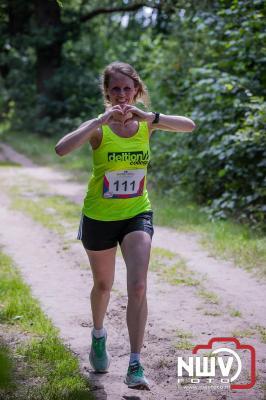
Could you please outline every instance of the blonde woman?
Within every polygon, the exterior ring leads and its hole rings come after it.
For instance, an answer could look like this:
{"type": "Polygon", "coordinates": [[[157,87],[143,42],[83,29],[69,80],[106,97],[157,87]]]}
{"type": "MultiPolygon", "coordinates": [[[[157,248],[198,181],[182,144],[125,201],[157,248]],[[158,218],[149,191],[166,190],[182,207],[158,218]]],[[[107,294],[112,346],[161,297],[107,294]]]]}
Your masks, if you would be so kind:
{"type": "Polygon", "coordinates": [[[157,129],[176,132],[191,132],[195,127],[194,121],[185,117],[140,110],[135,104],[140,101],[148,108],[149,99],[146,87],[133,67],[124,62],[113,62],[104,69],[101,79],[101,87],[106,110],[99,116],[83,123],[80,127],[62,138],[55,147],[58,155],[62,156],[89,142],[93,153],[93,173],[88,185],[88,189],[84,202],[78,235],[88,256],[93,275],[94,283],[91,293],[91,306],[93,319],[92,342],[89,361],[96,372],[107,372],[110,362],[110,356],[106,348],[107,334],[104,324],[104,320],[114,279],[116,250],[119,242],[127,270],[127,290],[128,294],[127,315],[127,323],[131,351],[128,369],[124,382],[131,388],[149,390],[149,384],[140,361],[140,357],[147,317],[147,301],[146,297],[147,277],[153,231],[153,214],[147,190],[147,167],[150,157],[149,141],[153,131],[157,129]]]}

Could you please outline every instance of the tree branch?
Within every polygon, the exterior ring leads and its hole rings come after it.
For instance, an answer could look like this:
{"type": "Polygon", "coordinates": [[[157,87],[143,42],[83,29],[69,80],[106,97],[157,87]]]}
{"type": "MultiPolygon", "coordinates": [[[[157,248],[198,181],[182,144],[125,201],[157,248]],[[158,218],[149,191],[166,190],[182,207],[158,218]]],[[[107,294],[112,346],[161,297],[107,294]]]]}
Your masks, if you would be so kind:
{"type": "Polygon", "coordinates": [[[85,22],[90,19],[91,19],[100,14],[104,14],[118,12],[136,11],[139,9],[145,6],[152,8],[159,8],[159,6],[157,5],[151,5],[147,3],[138,3],[129,6],[119,7],[108,8],[106,7],[98,8],[84,15],[80,15],[80,22],[85,22]]]}

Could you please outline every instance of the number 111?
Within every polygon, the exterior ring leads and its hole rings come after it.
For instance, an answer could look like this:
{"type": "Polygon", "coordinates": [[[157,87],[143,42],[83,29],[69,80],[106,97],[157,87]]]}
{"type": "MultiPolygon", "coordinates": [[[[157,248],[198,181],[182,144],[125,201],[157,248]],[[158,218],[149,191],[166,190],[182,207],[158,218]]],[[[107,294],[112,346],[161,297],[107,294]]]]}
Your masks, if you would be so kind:
{"type": "MultiPolygon", "coordinates": [[[[128,181],[125,181],[120,184],[124,187],[124,192],[128,191],[127,190],[128,186],[128,181]]],[[[120,182],[118,180],[114,182],[114,184],[116,191],[119,191],[120,182]]],[[[134,191],[135,187],[135,181],[136,180],[132,181],[129,185],[130,186],[132,187],[132,191],[134,191]]]]}

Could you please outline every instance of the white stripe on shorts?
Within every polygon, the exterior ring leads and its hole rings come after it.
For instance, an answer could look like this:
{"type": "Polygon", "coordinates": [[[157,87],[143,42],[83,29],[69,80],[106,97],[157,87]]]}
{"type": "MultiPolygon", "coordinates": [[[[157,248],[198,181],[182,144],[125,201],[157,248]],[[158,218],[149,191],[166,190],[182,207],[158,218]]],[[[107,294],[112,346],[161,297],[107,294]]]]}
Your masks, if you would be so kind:
{"type": "Polygon", "coordinates": [[[77,234],[77,239],[80,240],[82,239],[82,235],[83,225],[84,214],[82,212],[79,226],[78,236],[77,234]]]}

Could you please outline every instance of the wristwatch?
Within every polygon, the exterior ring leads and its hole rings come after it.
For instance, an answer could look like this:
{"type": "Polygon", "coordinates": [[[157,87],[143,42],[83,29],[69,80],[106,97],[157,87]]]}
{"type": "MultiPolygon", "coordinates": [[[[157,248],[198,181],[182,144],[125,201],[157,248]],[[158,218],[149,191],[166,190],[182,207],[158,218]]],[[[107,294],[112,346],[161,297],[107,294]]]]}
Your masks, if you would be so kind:
{"type": "Polygon", "coordinates": [[[156,112],[153,112],[154,116],[155,116],[153,121],[151,122],[154,123],[155,123],[155,124],[159,122],[160,117],[160,113],[156,112]]]}

